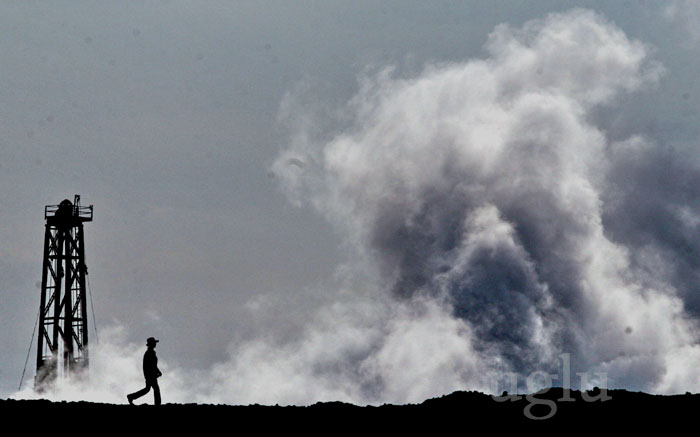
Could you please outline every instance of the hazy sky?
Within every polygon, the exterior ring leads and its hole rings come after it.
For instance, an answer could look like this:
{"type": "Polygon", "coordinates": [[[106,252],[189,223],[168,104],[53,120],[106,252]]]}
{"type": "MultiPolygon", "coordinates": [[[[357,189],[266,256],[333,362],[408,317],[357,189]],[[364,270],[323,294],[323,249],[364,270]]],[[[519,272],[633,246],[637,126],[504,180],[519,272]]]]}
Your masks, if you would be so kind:
{"type": "MultiPolygon", "coordinates": [[[[171,397],[164,385],[163,401],[186,401],[196,396],[172,380],[197,375],[199,401],[300,403],[337,397],[356,402],[409,402],[457,388],[486,387],[478,375],[487,370],[533,371],[555,362],[559,353],[572,353],[577,368],[609,371],[613,382],[628,388],[672,392],[700,386],[686,364],[698,356],[696,320],[700,317],[700,161],[697,154],[700,119],[700,1],[532,1],[259,1],[0,2],[0,171],[2,218],[0,225],[0,397],[10,396],[19,384],[39,303],[45,206],[81,194],[83,204],[94,204],[94,221],[86,225],[86,249],[98,334],[106,345],[95,363],[119,363],[138,383],[139,355],[148,336],[159,338],[158,355],[170,370],[171,397]],[[120,352],[134,359],[119,362],[120,352]]],[[[32,385],[35,355],[33,344],[23,388],[32,385]]],[[[119,394],[119,384],[104,389],[119,394]]]]}

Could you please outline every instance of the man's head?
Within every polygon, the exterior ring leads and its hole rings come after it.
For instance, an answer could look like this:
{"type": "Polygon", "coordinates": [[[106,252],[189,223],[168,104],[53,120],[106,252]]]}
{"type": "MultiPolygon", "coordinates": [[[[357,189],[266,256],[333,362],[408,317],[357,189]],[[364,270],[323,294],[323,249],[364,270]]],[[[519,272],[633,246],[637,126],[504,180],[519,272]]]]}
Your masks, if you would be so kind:
{"type": "Polygon", "coordinates": [[[155,348],[158,341],[160,340],[157,340],[153,337],[149,337],[147,340],[147,346],[153,348],[155,348]]]}

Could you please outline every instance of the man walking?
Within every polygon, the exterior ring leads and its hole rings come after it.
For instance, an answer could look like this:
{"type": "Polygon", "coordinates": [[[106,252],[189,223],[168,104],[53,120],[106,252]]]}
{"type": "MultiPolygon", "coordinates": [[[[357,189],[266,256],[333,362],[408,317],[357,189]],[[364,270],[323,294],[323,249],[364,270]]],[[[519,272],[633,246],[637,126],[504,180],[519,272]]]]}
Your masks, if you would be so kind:
{"type": "Polygon", "coordinates": [[[133,400],[137,399],[148,393],[151,388],[153,388],[154,394],[154,405],[160,405],[161,401],[160,396],[160,392],[157,380],[162,374],[157,366],[157,357],[155,351],[156,343],[159,341],[152,337],[147,338],[147,349],[144,355],[143,362],[143,371],[146,384],[145,388],[131,394],[127,395],[128,402],[133,405],[133,400]]]}

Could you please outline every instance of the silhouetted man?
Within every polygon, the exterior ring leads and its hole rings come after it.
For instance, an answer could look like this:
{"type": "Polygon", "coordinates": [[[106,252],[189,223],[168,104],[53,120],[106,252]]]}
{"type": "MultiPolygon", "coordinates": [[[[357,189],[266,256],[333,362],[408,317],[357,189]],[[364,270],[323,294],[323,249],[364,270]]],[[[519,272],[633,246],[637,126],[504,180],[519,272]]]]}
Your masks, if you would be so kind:
{"type": "Polygon", "coordinates": [[[157,366],[157,357],[155,351],[156,343],[159,341],[152,337],[147,339],[147,349],[144,355],[143,362],[143,371],[146,384],[145,388],[134,393],[127,395],[128,402],[133,405],[133,400],[137,399],[148,393],[151,388],[153,388],[154,394],[154,405],[160,405],[161,401],[160,396],[160,392],[157,380],[162,374],[157,366]]]}

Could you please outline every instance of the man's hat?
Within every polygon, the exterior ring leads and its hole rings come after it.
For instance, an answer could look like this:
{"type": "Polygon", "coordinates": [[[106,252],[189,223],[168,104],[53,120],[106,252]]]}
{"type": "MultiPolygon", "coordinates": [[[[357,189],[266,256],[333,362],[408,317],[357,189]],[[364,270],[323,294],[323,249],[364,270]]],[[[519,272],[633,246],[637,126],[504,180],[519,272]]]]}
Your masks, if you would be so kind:
{"type": "Polygon", "coordinates": [[[159,342],[159,340],[157,340],[153,337],[149,337],[147,340],[147,344],[153,344],[159,342]]]}

